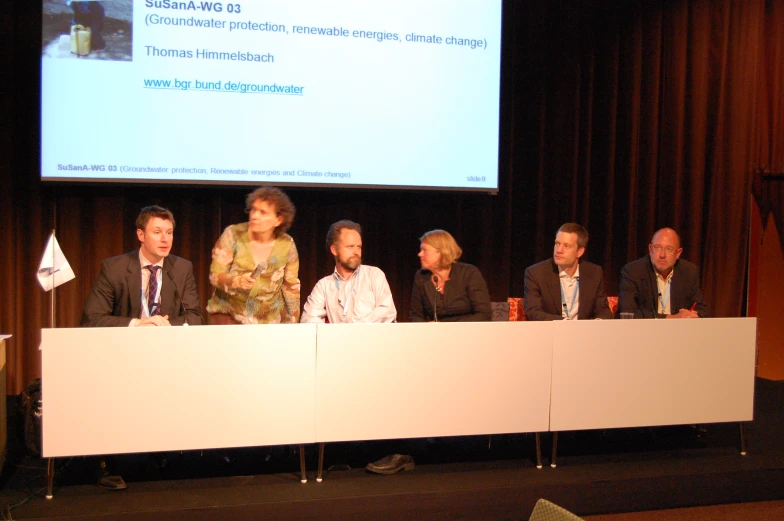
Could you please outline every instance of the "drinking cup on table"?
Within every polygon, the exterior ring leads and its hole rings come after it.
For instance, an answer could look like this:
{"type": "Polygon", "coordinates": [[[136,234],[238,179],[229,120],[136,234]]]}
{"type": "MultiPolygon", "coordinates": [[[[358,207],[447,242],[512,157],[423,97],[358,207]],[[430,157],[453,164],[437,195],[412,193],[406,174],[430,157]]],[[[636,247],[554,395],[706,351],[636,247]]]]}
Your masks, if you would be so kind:
{"type": "Polygon", "coordinates": [[[634,313],[632,312],[621,312],[620,314],[620,318],[623,319],[633,319],[634,317],[634,313]]]}

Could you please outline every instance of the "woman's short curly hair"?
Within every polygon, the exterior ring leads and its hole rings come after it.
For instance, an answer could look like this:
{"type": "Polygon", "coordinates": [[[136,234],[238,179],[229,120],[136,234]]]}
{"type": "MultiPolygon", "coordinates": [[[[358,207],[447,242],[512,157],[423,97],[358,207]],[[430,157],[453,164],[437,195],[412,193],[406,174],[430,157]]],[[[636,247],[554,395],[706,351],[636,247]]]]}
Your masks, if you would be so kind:
{"type": "Polygon", "coordinates": [[[423,236],[419,238],[420,242],[427,244],[439,251],[441,255],[441,260],[438,267],[443,268],[449,266],[458,260],[462,254],[462,250],[450,233],[440,229],[437,229],[426,232],[423,236]]]}
{"type": "Polygon", "coordinates": [[[274,206],[276,214],[283,219],[280,225],[275,229],[274,234],[275,238],[279,237],[291,228],[296,212],[296,208],[287,195],[280,189],[273,187],[260,187],[247,195],[245,212],[249,213],[254,203],[258,200],[264,201],[274,206]]]}

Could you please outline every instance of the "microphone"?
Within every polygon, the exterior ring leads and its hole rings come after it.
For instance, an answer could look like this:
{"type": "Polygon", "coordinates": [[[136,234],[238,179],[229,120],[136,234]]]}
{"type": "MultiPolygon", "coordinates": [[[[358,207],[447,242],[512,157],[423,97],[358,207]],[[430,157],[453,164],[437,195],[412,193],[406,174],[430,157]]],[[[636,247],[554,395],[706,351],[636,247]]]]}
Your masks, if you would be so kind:
{"type": "Polygon", "coordinates": [[[183,317],[183,326],[188,326],[187,316],[187,312],[185,309],[184,304],[180,298],[179,299],[179,294],[176,282],[175,282],[173,277],[169,271],[166,272],[173,285],[174,289],[174,295],[175,301],[180,300],[180,309],[177,311],[182,311],[183,317]]]}
{"type": "Polygon", "coordinates": [[[434,289],[434,298],[433,302],[434,308],[434,322],[438,322],[437,314],[437,310],[438,288],[437,290],[438,282],[438,276],[434,275],[433,280],[436,285],[434,289]]]}

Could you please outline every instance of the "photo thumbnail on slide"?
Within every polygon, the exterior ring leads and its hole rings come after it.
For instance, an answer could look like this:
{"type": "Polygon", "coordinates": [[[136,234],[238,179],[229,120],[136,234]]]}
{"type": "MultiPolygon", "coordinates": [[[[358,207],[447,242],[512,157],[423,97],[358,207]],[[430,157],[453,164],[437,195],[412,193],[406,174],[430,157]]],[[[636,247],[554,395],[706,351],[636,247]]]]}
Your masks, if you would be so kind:
{"type": "Polygon", "coordinates": [[[134,4],[133,0],[77,1],[67,0],[43,0],[42,29],[42,52],[44,57],[55,58],[127,61],[131,61],[133,54],[132,44],[133,10],[134,4]]]}
{"type": "Polygon", "coordinates": [[[119,0],[87,1],[45,0],[43,4],[41,119],[42,130],[41,173],[43,180],[239,184],[269,183],[374,187],[417,187],[495,191],[498,187],[498,159],[502,0],[329,0],[182,1],[168,0],[119,0]],[[76,128],[75,121],[90,126],[89,139],[76,128]]]}

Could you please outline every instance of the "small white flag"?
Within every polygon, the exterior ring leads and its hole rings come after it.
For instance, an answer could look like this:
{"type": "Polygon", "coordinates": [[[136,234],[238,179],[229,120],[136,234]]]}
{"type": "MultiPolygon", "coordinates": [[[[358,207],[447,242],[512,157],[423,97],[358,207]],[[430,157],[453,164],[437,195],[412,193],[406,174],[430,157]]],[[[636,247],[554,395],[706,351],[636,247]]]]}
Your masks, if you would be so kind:
{"type": "Polygon", "coordinates": [[[53,232],[50,237],[40,263],[37,275],[40,284],[45,291],[49,291],[75,278],[75,274],[70,266],[61,249],[53,232]]]}

